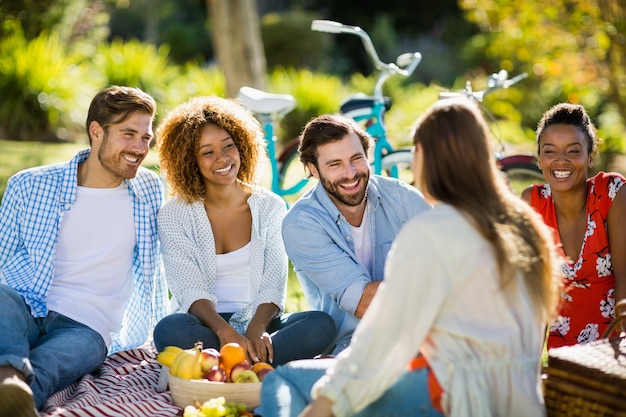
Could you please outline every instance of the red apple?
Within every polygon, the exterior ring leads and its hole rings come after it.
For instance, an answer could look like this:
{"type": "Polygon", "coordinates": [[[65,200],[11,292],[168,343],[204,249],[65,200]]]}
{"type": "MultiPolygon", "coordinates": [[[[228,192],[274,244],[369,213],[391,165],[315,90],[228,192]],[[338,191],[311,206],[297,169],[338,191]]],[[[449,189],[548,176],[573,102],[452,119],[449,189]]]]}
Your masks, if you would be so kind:
{"type": "Polygon", "coordinates": [[[203,374],[204,378],[210,381],[217,382],[227,382],[228,378],[226,371],[222,368],[217,365],[215,365],[210,369],[206,372],[203,374]]]}
{"type": "Polygon", "coordinates": [[[220,357],[219,351],[214,348],[206,348],[201,351],[201,360],[200,358],[202,372],[205,373],[212,369],[214,366],[219,365],[220,357]]]}
{"type": "Polygon", "coordinates": [[[259,370],[256,373],[260,381],[263,381],[267,374],[273,371],[275,369],[269,368],[263,368],[259,370]]]}
{"type": "Polygon", "coordinates": [[[238,375],[242,372],[246,370],[251,370],[251,366],[248,360],[243,360],[245,361],[236,364],[231,368],[229,378],[230,376],[230,380],[234,382],[238,375]]]}

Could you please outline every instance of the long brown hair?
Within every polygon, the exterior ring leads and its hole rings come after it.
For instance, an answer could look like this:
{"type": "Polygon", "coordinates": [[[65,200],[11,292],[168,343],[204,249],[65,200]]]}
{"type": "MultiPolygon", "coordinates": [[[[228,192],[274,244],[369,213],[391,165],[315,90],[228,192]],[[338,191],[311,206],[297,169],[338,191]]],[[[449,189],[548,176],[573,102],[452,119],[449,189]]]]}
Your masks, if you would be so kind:
{"type": "Polygon", "coordinates": [[[425,112],[418,120],[413,133],[414,144],[420,144],[423,154],[423,173],[422,184],[430,196],[439,201],[452,205],[471,219],[478,232],[493,245],[500,274],[500,278],[503,289],[514,281],[519,270],[523,275],[525,284],[537,309],[545,320],[551,318],[556,310],[561,279],[559,264],[550,231],[533,209],[511,192],[501,172],[497,167],[490,145],[491,139],[489,128],[477,106],[468,100],[441,100],[425,112]]]}

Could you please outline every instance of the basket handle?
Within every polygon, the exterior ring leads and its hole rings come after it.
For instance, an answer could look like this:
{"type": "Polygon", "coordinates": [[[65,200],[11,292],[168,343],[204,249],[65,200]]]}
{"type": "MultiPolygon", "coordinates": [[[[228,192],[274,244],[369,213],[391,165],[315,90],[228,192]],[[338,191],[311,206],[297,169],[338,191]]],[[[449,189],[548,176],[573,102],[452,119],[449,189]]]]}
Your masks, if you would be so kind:
{"type": "MultiPolygon", "coordinates": [[[[610,324],[605,331],[602,338],[609,338],[613,332],[617,329],[618,324],[622,323],[626,318],[626,299],[620,299],[616,304],[614,308],[615,316],[614,320],[610,324]]],[[[626,330],[626,326],[621,328],[626,330]]]]}

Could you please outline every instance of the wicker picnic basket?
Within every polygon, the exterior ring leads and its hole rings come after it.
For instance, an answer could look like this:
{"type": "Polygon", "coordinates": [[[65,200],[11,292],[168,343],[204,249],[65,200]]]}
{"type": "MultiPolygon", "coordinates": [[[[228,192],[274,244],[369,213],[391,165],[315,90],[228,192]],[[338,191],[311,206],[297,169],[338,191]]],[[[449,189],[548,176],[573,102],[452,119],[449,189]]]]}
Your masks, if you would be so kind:
{"type": "Polygon", "coordinates": [[[544,380],[544,397],[549,417],[626,417],[626,334],[623,333],[616,337],[612,337],[614,331],[621,322],[626,320],[626,300],[621,300],[615,307],[616,316],[602,338],[590,343],[550,349],[548,353],[548,365],[545,370],[546,376],[544,380]]]}

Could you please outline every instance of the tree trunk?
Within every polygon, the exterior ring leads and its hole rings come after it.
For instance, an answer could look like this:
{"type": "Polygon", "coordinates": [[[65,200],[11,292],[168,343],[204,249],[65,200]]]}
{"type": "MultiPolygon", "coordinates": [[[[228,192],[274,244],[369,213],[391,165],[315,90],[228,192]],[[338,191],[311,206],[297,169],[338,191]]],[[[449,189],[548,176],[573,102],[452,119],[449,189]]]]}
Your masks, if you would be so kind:
{"type": "Polygon", "coordinates": [[[261,34],[259,17],[255,0],[206,0],[210,18],[212,19],[212,27],[213,39],[217,60],[225,76],[227,97],[235,97],[240,87],[249,86],[261,89],[265,88],[266,61],[261,34]]]}

